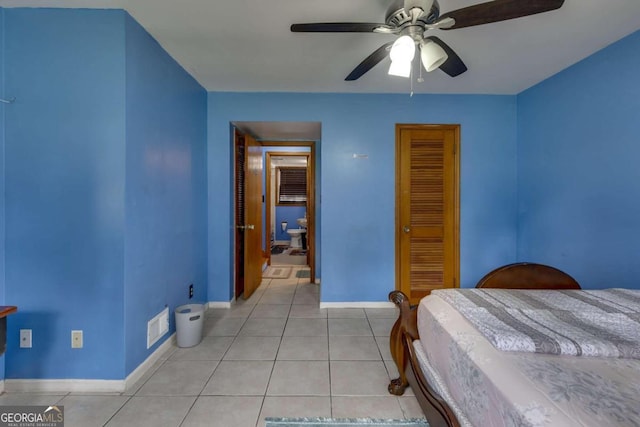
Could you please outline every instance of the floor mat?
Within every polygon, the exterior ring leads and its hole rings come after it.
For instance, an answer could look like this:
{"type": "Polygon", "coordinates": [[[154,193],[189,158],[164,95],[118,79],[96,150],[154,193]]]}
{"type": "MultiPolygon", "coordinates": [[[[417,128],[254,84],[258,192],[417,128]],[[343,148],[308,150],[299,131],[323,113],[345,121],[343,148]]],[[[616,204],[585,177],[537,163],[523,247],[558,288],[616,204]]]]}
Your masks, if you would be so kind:
{"type": "Polygon", "coordinates": [[[285,279],[289,277],[291,273],[292,269],[291,267],[270,266],[263,272],[262,277],[264,278],[285,279]]]}
{"type": "Polygon", "coordinates": [[[288,245],[275,245],[271,247],[271,254],[279,254],[283,253],[287,248],[288,250],[288,245]]]}
{"type": "Polygon", "coordinates": [[[307,251],[302,249],[293,249],[292,251],[291,249],[290,255],[302,256],[306,256],[307,251]]]}
{"type": "Polygon", "coordinates": [[[296,273],[296,277],[299,278],[310,278],[310,271],[308,270],[298,270],[296,273]]]}
{"type": "Polygon", "coordinates": [[[359,418],[357,419],[342,419],[320,418],[269,418],[266,419],[266,427],[318,427],[327,426],[356,427],[360,426],[379,427],[395,426],[414,427],[429,427],[428,422],[424,419],[395,420],[359,418]]]}

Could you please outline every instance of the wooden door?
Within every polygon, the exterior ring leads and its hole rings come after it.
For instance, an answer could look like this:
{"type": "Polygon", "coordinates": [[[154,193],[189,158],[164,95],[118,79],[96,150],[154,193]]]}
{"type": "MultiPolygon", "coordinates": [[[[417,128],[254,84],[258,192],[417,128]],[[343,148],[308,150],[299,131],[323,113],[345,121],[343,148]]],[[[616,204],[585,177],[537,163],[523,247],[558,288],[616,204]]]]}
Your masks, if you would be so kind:
{"type": "Polygon", "coordinates": [[[262,146],[248,133],[245,137],[245,197],[244,252],[244,298],[248,299],[261,284],[263,260],[262,251],[262,190],[263,168],[262,146]]]}
{"type": "Polygon", "coordinates": [[[404,292],[414,304],[435,289],[459,287],[459,263],[459,125],[396,125],[396,288],[404,292]]]}

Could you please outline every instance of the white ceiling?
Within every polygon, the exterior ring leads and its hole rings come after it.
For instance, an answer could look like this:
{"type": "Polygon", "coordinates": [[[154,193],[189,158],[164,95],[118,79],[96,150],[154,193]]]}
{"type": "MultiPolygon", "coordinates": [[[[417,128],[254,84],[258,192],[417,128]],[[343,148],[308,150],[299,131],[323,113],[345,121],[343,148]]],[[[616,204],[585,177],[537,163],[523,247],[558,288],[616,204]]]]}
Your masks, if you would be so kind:
{"type": "Polygon", "coordinates": [[[252,122],[241,122],[239,121],[232,124],[242,132],[250,134],[260,141],[317,141],[321,139],[321,122],[252,122]]]}
{"type": "MultiPolygon", "coordinates": [[[[409,80],[387,76],[388,58],[356,82],[344,82],[346,75],[369,54],[394,36],[367,33],[313,34],[291,33],[289,28],[292,23],[315,22],[384,22],[385,12],[392,0],[227,0],[0,0],[0,7],[21,7],[124,8],[148,30],[171,55],[209,91],[245,91],[409,93],[409,80]]],[[[516,94],[640,28],[640,0],[566,0],[562,9],[520,19],[448,31],[435,30],[431,32],[454,48],[470,70],[455,79],[438,70],[425,76],[425,82],[413,84],[415,93],[459,93],[516,94]]],[[[440,0],[441,13],[482,2],[474,0],[440,0]]]]}

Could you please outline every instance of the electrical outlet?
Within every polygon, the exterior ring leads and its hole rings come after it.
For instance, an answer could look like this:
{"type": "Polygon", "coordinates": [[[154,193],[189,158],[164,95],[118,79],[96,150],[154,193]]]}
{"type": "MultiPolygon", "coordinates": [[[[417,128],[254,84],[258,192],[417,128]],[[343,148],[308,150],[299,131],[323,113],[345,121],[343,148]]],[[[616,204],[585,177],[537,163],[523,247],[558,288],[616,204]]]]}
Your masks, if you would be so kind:
{"type": "Polygon", "coordinates": [[[83,348],[83,331],[81,330],[72,330],[71,333],[71,347],[74,348],[83,348]]]}
{"type": "Polygon", "coordinates": [[[190,284],[189,289],[189,299],[193,298],[194,294],[194,288],[193,284],[190,284]]]}
{"type": "Polygon", "coordinates": [[[20,332],[20,343],[19,347],[22,348],[32,348],[32,330],[30,329],[21,329],[20,332]]]}

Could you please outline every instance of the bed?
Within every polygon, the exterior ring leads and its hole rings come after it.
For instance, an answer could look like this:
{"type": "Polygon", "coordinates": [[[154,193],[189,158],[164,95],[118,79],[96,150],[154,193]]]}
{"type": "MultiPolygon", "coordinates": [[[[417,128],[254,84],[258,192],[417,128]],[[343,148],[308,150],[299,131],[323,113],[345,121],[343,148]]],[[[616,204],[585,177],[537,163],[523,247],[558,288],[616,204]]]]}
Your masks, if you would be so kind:
{"type": "Polygon", "coordinates": [[[467,289],[435,291],[416,306],[410,306],[408,298],[399,291],[391,292],[390,298],[401,310],[392,330],[390,340],[391,352],[400,376],[389,384],[389,393],[401,396],[410,385],[431,427],[494,426],[640,426],[640,291],[617,289],[584,292],[575,280],[560,270],[539,264],[519,263],[498,268],[481,279],[475,289],[467,289]],[[582,328],[568,326],[563,322],[576,319],[582,328]],[[562,325],[560,333],[553,332],[553,321],[562,325]],[[593,337],[602,329],[616,331],[593,337]]]}

